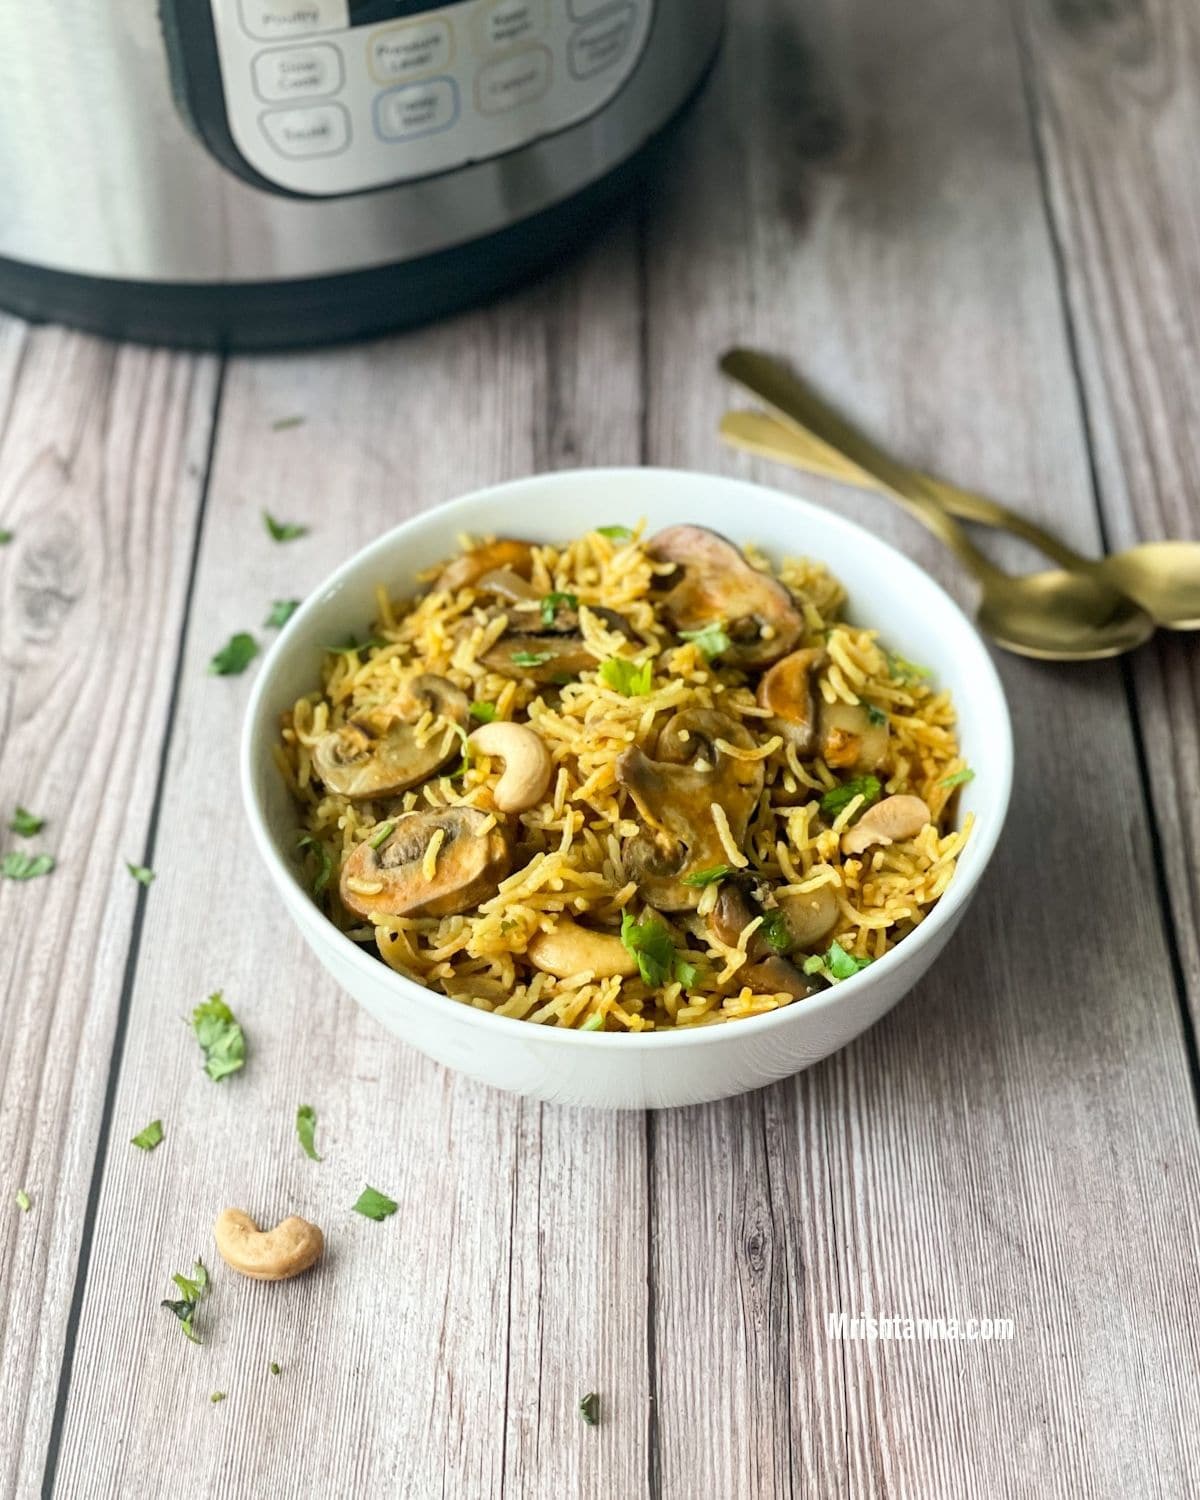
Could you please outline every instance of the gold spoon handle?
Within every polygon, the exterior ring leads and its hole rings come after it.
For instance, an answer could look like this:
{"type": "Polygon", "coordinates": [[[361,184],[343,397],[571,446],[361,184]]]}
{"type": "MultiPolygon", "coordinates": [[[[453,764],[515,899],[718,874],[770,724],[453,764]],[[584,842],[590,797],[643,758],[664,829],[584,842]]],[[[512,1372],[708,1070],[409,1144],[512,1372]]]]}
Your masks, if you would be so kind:
{"type": "MultiPolygon", "coordinates": [[[[805,430],[764,412],[739,410],[727,412],[720,423],[720,435],[733,446],[782,463],[850,485],[878,488],[873,479],[805,430]]],[[[1052,534],[1019,513],[974,492],[927,475],[920,476],[945,510],[960,519],[1007,531],[1022,538],[1067,569],[1086,570],[1096,566],[1052,534]]]]}
{"type": "Polygon", "coordinates": [[[954,518],[940,505],[935,492],[923,477],[894,460],[827,406],[804,382],[769,357],[748,349],[733,349],[721,357],[720,368],[730,378],[747,389],[790,422],[801,427],[871,477],[881,489],[895,497],[911,515],[935,535],[984,585],[1009,578],[976,548],[954,518]]]}

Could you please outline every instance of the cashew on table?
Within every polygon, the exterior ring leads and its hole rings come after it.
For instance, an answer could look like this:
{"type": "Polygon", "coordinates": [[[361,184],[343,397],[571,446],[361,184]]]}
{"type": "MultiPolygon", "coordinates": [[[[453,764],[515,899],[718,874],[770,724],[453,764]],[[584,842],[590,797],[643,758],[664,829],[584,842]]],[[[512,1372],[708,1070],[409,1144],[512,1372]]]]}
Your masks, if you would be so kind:
{"type": "Polygon", "coordinates": [[[287,1217],[272,1230],[262,1230],[249,1215],[242,1210],[227,1208],[219,1215],[214,1226],[214,1235],[219,1253],[231,1268],[253,1279],[272,1281],[293,1277],[310,1268],[321,1256],[323,1249],[323,1234],[319,1227],[297,1216],[287,1217]]]}

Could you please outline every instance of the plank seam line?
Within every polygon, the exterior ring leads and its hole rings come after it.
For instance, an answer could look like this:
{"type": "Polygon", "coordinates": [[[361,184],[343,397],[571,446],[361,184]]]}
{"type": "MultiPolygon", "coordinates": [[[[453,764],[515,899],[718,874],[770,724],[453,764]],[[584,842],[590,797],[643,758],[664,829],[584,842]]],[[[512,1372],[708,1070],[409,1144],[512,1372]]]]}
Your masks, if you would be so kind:
{"type": "MultiPolygon", "coordinates": [[[[90,1263],[100,1196],[108,1153],[144,925],[149,888],[139,887],[120,993],[108,1075],[90,1184],[81,1229],[79,1255],[68,1317],[57,1391],[41,1491],[45,1500],[53,1496],[71,1383],[80,1316],[90,1263]]],[[[199,560],[209,496],[226,371],[224,359],[218,368],[212,407],[212,418],[198,502],[173,675],[142,863],[152,868],[168,767],[182,690],[184,654],[194,602],[199,560]]]]}
{"type": "Polygon", "coordinates": [[[657,1302],[654,1273],[654,1234],[655,1230],[653,1180],[653,1167],[655,1156],[655,1128],[653,1111],[647,1110],[644,1115],[645,1129],[647,1258],[646,1267],[646,1345],[647,1367],[647,1493],[650,1500],[661,1500],[661,1457],[659,1446],[657,1407],[657,1349],[656,1328],[657,1302]]]}
{"type": "MultiPolygon", "coordinates": [[[[1097,461],[1094,431],[1080,351],[1079,336],[1070,295],[1066,253],[1055,214],[1041,127],[1044,116],[1038,101],[1028,36],[1020,18],[1022,0],[1013,0],[1010,10],[1036,168],[1059,293],[1065,336],[1086,448],[1094,508],[1103,549],[1109,551],[1110,537],[1103,504],[1103,490],[1097,461]]],[[[1141,716],[1129,657],[1124,657],[1119,666],[1139,776],[1141,800],[1148,831],[1160,922],[1175,994],[1193,1103],[1200,1122],[1200,1049],[1189,1009],[1187,980],[1171,897],[1160,821],[1154,800],[1141,716]]]]}

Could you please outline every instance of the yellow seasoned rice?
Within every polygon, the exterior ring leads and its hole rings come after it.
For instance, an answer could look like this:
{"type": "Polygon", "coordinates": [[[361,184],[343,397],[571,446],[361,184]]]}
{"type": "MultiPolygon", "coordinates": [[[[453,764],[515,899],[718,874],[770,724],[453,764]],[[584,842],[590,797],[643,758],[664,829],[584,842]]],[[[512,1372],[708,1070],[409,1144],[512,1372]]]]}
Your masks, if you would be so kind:
{"type": "MultiPolygon", "coordinates": [[[[622,1031],[707,1024],[763,1013],[797,1001],[737,982],[758,917],[732,946],[686,930],[678,913],[661,919],[697,973],[651,988],[639,977],[552,976],[533,967],[526,955],[529,943],[563,916],[615,935],[625,914],[648,917],[624,864],[625,844],[642,829],[636,809],[616,782],[615,761],[634,744],[651,754],[663,725],[682,709],[717,709],[753,737],[753,751],[725,741],[717,747],[730,757],[762,760],[766,784],[742,844],[732,836],[724,808],[714,802],[710,813],[729,862],[789,896],[833,886],[840,916],[829,939],[854,958],[875,960],[913,931],[945,892],[972,824],[955,827],[956,789],[944,783],[963,770],[951,700],[907,664],[890,657],[875,633],[843,619],[844,589],[822,563],[789,559],[776,569],[750,546],[744,555],[791,590],[805,625],[798,647],[824,646],[827,654],[816,685],[826,703],[864,703],[888,718],[888,752],[877,772],[885,796],[903,792],[924,798],[933,818],[914,839],[844,857],[839,836],[864,807],[858,796],[830,820],[820,812],[820,797],[848,776],[780,739],[754,697],[754,677],[706,659],[696,644],[677,639],[658,613],[654,581],[662,572],[640,543],[591,533],[565,546],[535,546],[531,581],[539,593],[577,596],[583,641],[598,666],[612,655],[653,666],[649,693],[626,697],[590,669],[558,688],[498,675],[480,660],[506,630],[472,587],[394,600],[380,587],[370,645],[326,654],[320,685],[285,714],[276,757],[297,805],[305,869],[331,919],[357,940],[369,940],[392,968],[471,1006],[541,1024],[622,1031]],[[418,810],[467,805],[489,815],[480,837],[500,821],[492,795],[503,764],[479,756],[391,799],[359,802],[326,791],[314,767],[313,750],[323,735],[387,707],[406,683],[422,672],[445,676],[475,702],[535,729],[551,753],[553,772],[542,800],[514,820],[518,858],[495,892],[464,913],[437,917],[376,915],[368,925],[343,907],[338,895],[342,862],[384,823],[418,810]],[[639,640],[627,641],[588,605],[616,611],[628,621],[639,640]]],[[[462,729],[430,713],[418,725],[419,736],[452,744],[462,729]]],[[[423,877],[434,879],[444,834],[438,830],[424,852],[423,877]]],[[[698,892],[698,917],[711,913],[719,894],[715,883],[698,892]]],[[[349,888],[367,901],[380,882],[358,881],[349,888]]]]}

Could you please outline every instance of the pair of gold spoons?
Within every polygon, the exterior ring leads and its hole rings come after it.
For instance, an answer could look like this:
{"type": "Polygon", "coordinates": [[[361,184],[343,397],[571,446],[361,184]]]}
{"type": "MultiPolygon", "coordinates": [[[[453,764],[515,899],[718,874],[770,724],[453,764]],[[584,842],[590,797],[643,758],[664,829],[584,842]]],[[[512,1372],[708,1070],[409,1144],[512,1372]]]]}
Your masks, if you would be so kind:
{"type": "Polygon", "coordinates": [[[1200,630],[1200,543],[1177,541],[1145,543],[1098,560],[1083,557],[1046,530],[1013,511],[982,496],[924,475],[888,455],[825,403],[803,380],[770,356],[750,349],[733,349],[719,361],[722,372],[761,401],[767,411],[737,410],[724,415],[720,435],[733,446],[812,473],[879,490],[895,500],[943,542],[973,574],[982,588],[976,616],[979,627],[1002,646],[1021,655],[1054,660],[1083,660],[1120,655],[1144,643],[1157,629],[1200,630]],[[1017,577],[999,568],[975,546],[959,522],[967,521],[1005,530],[1031,543],[1060,566],[1017,577]]]}

